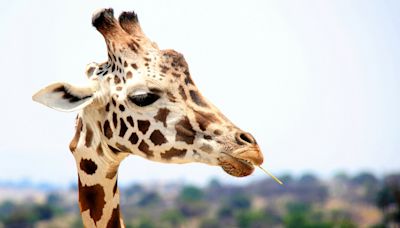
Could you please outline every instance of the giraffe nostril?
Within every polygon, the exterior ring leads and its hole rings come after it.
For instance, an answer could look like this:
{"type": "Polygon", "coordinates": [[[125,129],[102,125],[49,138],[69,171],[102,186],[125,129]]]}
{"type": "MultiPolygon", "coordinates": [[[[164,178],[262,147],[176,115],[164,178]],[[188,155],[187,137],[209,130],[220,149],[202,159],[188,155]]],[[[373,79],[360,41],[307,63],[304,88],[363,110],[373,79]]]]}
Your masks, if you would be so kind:
{"type": "Polygon", "coordinates": [[[248,133],[242,132],[238,132],[236,135],[236,140],[238,144],[242,145],[246,144],[250,144],[254,145],[257,144],[256,141],[252,135],[248,133]]]}

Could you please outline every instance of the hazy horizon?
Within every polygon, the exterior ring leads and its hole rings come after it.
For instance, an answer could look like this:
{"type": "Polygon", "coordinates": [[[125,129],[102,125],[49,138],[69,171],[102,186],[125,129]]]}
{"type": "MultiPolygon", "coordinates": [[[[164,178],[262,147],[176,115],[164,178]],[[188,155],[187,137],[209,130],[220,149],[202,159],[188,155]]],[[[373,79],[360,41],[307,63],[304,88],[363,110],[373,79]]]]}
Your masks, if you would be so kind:
{"type": "MultiPolygon", "coordinates": [[[[87,63],[106,61],[107,55],[104,39],[91,25],[91,15],[98,8],[113,7],[117,16],[121,11],[136,10],[144,32],[163,49],[172,48],[184,54],[194,80],[202,93],[238,126],[254,135],[264,153],[265,167],[277,176],[286,173],[298,175],[309,171],[325,178],[341,171],[351,174],[366,171],[379,175],[400,171],[400,118],[400,13],[400,3],[393,1],[309,1],[305,3],[289,1],[220,1],[216,2],[158,1],[116,1],[111,4],[106,1],[80,1],[56,2],[48,0],[36,1],[21,0],[4,3],[0,20],[1,34],[0,39],[0,62],[4,81],[0,85],[0,92],[3,102],[0,118],[2,125],[0,149],[0,180],[16,180],[27,178],[35,182],[45,182],[68,185],[76,180],[75,160],[68,150],[68,145],[73,136],[75,113],[57,112],[31,101],[32,93],[55,81],[85,84],[84,70],[87,63]]],[[[246,182],[266,176],[259,169],[249,178],[241,179],[230,177],[221,168],[197,164],[176,165],[155,163],[136,156],[130,156],[120,165],[120,183],[179,180],[205,184],[212,176],[231,183],[246,182]]]]}

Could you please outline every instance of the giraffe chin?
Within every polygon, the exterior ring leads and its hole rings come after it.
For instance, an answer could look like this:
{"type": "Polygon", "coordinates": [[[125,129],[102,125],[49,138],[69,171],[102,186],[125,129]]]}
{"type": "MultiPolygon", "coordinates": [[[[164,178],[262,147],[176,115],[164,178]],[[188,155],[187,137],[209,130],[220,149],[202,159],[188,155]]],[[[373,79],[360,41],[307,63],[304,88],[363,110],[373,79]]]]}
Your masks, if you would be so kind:
{"type": "Polygon", "coordinates": [[[225,172],[229,174],[230,175],[237,177],[243,177],[248,176],[253,173],[254,169],[254,168],[253,164],[249,161],[244,159],[238,158],[228,154],[224,153],[224,155],[223,156],[219,158],[219,164],[225,172]]]}

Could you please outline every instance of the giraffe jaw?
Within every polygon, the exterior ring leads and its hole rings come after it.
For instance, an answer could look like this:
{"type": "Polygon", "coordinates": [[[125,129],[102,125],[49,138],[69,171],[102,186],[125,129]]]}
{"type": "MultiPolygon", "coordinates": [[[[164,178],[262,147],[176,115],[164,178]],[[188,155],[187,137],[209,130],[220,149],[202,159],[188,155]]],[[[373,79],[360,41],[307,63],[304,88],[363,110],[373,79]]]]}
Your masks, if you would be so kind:
{"type": "Polygon", "coordinates": [[[230,175],[237,177],[244,177],[250,175],[254,170],[254,165],[261,165],[261,164],[263,160],[262,156],[259,150],[246,150],[248,151],[243,151],[238,154],[239,155],[234,156],[230,154],[226,153],[223,153],[223,156],[218,159],[219,160],[219,164],[225,172],[229,174],[230,175]],[[252,154],[257,154],[260,156],[256,159],[253,158],[252,154]],[[246,155],[250,155],[251,156],[246,156],[246,155]]]}

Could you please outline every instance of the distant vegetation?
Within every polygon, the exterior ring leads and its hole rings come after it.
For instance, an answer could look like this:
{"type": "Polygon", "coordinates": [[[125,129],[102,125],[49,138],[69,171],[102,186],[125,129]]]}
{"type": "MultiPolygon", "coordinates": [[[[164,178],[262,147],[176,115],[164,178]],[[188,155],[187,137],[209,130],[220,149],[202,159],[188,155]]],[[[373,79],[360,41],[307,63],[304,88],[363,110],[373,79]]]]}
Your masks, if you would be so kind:
{"type": "MultiPolygon", "coordinates": [[[[286,185],[281,186],[269,178],[243,186],[235,186],[223,184],[216,180],[211,180],[207,187],[201,188],[195,186],[167,185],[150,187],[136,184],[122,189],[121,205],[126,225],[130,228],[173,227],[198,227],[203,228],[226,227],[241,227],[245,228],[268,227],[294,227],[298,228],[329,227],[400,227],[400,174],[394,174],[379,178],[370,173],[361,173],[352,177],[345,174],[339,174],[328,181],[323,181],[312,174],[306,174],[298,178],[288,175],[280,177],[286,185]]],[[[76,189],[64,190],[47,192],[45,199],[40,202],[33,200],[27,200],[22,202],[4,201],[0,204],[0,227],[82,227],[76,197],[76,189]]]]}

